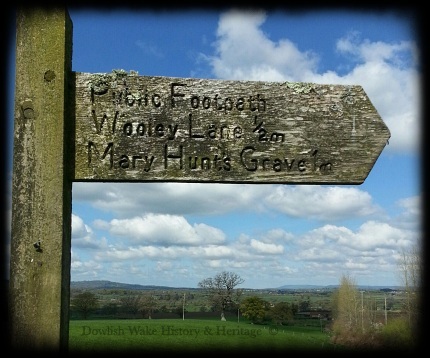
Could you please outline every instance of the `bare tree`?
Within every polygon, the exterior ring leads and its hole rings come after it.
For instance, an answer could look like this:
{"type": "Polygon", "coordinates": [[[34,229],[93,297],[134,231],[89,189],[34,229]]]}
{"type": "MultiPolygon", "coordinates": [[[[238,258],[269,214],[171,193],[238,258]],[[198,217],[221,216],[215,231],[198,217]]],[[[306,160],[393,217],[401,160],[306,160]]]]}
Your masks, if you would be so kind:
{"type": "Polygon", "coordinates": [[[207,278],[199,282],[198,286],[208,292],[210,301],[214,306],[218,307],[221,311],[221,320],[225,317],[224,313],[228,306],[237,305],[240,301],[240,297],[242,293],[242,290],[236,289],[235,291],[235,287],[243,283],[244,281],[240,276],[233,272],[225,271],[217,274],[212,278],[207,278]]]}
{"type": "Polygon", "coordinates": [[[417,329],[419,317],[420,295],[421,281],[421,277],[423,270],[423,262],[418,244],[417,244],[408,250],[402,250],[399,262],[399,267],[401,276],[401,280],[405,290],[406,295],[405,310],[407,314],[409,323],[413,329],[417,329]]]}

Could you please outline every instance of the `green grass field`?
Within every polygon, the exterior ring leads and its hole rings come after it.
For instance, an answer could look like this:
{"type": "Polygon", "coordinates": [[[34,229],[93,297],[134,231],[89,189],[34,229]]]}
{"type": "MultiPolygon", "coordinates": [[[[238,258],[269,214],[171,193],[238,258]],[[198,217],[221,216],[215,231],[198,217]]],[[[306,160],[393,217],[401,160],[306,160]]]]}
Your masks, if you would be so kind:
{"type": "Polygon", "coordinates": [[[181,351],[208,351],[212,352],[226,350],[256,351],[260,350],[264,351],[319,350],[332,350],[340,348],[330,343],[328,334],[315,327],[299,327],[255,325],[245,322],[191,319],[187,320],[177,319],[134,319],[130,320],[70,320],[69,343],[69,349],[70,353],[101,351],[105,352],[126,351],[176,352],[181,351]]]}

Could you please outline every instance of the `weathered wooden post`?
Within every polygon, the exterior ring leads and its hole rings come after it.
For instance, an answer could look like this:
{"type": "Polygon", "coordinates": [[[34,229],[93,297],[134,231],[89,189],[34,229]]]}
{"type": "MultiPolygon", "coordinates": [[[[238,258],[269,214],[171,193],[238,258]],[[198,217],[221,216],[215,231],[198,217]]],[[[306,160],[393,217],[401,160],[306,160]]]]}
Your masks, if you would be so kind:
{"type": "Polygon", "coordinates": [[[17,8],[16,27],[16,76],[12,201],[12,226],[9,301],[10,338],[12,349],[39,350],[58,350],[67,349],[69,319],[68,315],[70,280],[71,216],[73,161],[73,123],[74,119],[70,93],[72,46],[72,23],[68,13],[64,8],[30,8],[17,8]]]}

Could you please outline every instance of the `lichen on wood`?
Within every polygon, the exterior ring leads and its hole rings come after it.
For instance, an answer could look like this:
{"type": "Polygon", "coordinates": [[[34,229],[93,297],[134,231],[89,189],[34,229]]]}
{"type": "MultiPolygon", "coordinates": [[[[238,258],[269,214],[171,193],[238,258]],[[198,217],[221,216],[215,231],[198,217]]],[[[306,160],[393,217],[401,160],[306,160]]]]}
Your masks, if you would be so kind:
{"type": "Polygon", "coordinates": [[[162,181],[332,184],[359,184],[364,181],[387,142],[390,132],[363,90],[360,86],[323,85],[311,83],[239,81],[141,76],[121,70],[106,74],[76,73],[76,130],[75,181],[162,181]]]}

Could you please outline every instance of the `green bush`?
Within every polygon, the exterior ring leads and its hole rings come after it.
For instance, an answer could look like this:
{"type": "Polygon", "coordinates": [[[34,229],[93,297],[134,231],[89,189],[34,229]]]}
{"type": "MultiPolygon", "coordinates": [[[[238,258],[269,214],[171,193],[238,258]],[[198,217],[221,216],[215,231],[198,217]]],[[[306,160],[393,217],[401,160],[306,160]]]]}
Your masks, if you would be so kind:
{"type": "Polygon", "coordinates": [[[412,348],[414,345],[414,338],[412,332],[412,328],[408,323],[407,319],[403,318],[397,318],[388,322],[382,329],[380,335],[384,346],[391,348],[412,348]]]}

